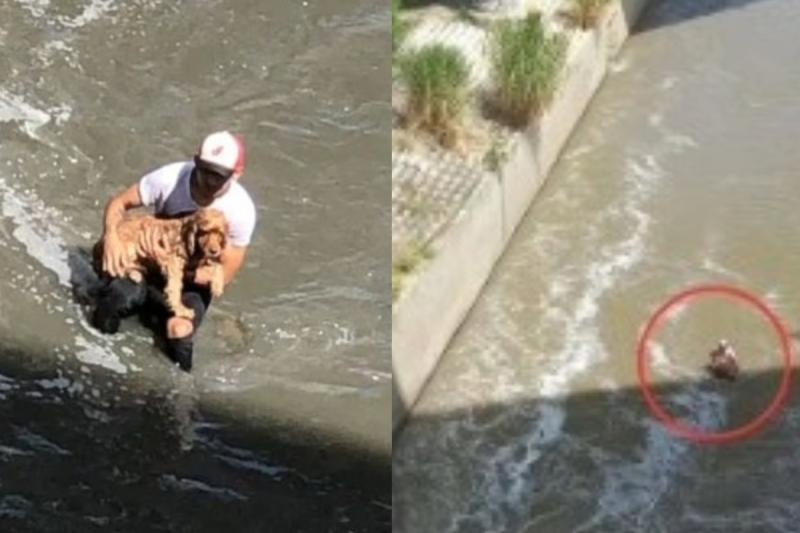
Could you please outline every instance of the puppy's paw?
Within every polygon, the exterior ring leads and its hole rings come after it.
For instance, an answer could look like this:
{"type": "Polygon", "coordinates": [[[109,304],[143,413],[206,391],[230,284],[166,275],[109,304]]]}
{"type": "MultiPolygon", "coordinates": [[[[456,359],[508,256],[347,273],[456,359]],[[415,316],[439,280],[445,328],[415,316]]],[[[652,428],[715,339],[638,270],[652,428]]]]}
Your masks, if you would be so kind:
{"type": "Polygon", "coordinates": [[[211,283],[210,286],[211,293],[213,297],[219,297],[223,294],[224,288],[224,282],[220,279],[214,278],[211,283]]]}
{"type": "Polygon", "coordinates": [[[195,315],[194,310],[186,307],[180,307],[175,310],[175,316],[181,318],[187,319],[189,320],[193,320],[195,315]]]}

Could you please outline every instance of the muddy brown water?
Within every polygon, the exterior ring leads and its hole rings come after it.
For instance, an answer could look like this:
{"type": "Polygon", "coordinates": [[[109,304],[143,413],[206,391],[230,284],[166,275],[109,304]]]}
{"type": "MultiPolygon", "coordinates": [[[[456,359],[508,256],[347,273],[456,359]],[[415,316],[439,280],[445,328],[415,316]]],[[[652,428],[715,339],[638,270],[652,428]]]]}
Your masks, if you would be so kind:
{"type": "MultiPolygon", "coordinates": [[[[394,446],[394,531],[410,532],[795,532],[800,514],[798,482],[798,399],[792,394],[787,409],[763,433],[748,441],[724,447],[699,446],[673,436],[647,411],[638,388],[635,352],[638,337],[651,314],[673,294],[699,283],[728,283],[755,293],[780,316],[795,337],[800,313],[800,256],[797,245],[800,152],[797,147],[800,118],[800,42],[796,37],[800,3],[790,0],[654,0],[622,53],[614,60],[608,76],[472,312],[447,351],[412,420],[394,446]]],[[[661,402],[675,415],[705,431],[722,431],[751,420],[772,401],[783,369],[776,334],[752,307],[718,298],[705,298],[676,310],[652,344],[651,367],[661,402]],[[744,375],[735,385],[708,380],[701,369],[718,338],[727,337],[738,348],[744,375]]]]}
{"type": "Polygon", "coordinates": [[[3,531],[388,531],[390,524],[390,427],[389,162],[389,7],[366,1],[222,1],[11,0],[0,2],[0,308],[0,519],[3,531]],[[90,279],[84,253],[98,235],[104,201],[154,167],[189,156],[205,133],[226,128],[246,135],[249,165],[242,182],[257,202],[259,221],[244,270],[219,302],[215,302],[201,331],[194,372],[189,377],[172,368],[153,346],[152,335],[132,319],[117,336],[101,336],[90,328],[70,292],[90,279]]]}

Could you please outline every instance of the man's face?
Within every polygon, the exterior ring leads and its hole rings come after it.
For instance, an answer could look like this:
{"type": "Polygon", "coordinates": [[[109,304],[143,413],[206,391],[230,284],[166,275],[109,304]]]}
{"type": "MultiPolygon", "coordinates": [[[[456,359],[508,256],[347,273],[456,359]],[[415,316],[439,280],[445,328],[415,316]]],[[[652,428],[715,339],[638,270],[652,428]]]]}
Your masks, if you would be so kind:
{"type": "Polygon", "coordinates": [[[233,171],[201,160],[196,157],[194,170],[197,190],[200,195],[205,198],[212,198],[222,191],[230,181],[233,175],[233,171]]]}

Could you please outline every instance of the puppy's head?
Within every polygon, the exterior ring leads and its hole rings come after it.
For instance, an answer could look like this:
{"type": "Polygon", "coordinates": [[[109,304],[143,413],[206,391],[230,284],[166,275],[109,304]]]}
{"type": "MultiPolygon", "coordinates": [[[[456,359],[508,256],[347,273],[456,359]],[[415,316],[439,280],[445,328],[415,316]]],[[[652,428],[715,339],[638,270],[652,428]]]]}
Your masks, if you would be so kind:
{"type": "Polygon", "coordinates": [[[196,241],[202,255],[207,258],[214,260],[218,260],[221,256],[227,242],[228,225],[223,213],[215,209],[202,209],[198,211],[195,219],[196,227],[196,241]]]}

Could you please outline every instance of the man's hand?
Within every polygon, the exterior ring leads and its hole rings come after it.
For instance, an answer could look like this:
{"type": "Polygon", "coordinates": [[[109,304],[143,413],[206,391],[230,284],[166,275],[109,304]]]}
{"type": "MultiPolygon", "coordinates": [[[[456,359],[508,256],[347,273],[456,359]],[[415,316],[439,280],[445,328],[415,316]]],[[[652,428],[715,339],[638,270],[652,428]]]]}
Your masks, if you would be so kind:
{"type": "Polygon", "coordinates": [[[102,270],[114,277],[121,277],[130,265],[132,259],[128,257],[126,247],[120,240],[116,232],[116,228],[123,218],[126,210],[142,206],[142,203],[138,188],[138,184],[134,184],[125,191],[111,198],[106,206],[104,216],[104,232],[103,236],[104,244],[102,270]]]}
{"type": "Polygon", "coordinates": [[[104,237],[103,266],[103,270],[113,277],[119,277],[123,275],[125,271],[130,265],[130,259],[127,255],[127,250],[115,232],[108,232],[104,237]]]}

